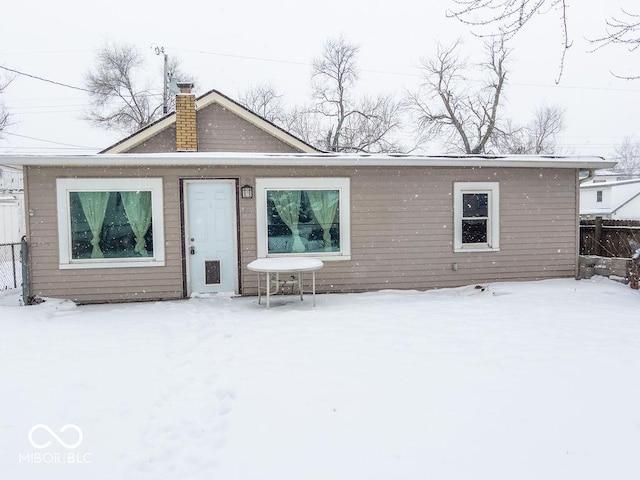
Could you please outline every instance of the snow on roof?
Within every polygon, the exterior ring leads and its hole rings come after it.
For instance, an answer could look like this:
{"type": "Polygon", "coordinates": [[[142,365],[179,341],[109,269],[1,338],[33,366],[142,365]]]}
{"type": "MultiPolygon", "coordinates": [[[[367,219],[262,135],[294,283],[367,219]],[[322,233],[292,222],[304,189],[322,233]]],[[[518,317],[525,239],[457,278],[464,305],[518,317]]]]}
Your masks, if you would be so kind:
{"type": "Polygon", "coordinates": [[[337,166],[380,167],[384,166],[405,167],[486,167],[595,169],[613,167],[617,162],[596,156],[543,156],[521,155],[424,155],[402,154],[354,154],[332,153],[275,153],[173,152],[169,153],[131,154],[25,155],[0,154],[0,164],[25,166],[212,166],[337,166]]]}
{"type": "Polygon", "coordinates": [[[581,187],[583,189],[601,189],[619,186],[623,185],[640,184],[640,177],[635,179],[629,179],[616,181],[612,181],[604,183],[586,184],[582,184],[581,187]]]}
{"type": "Polygon", "coordinates": [[[0,204],[10,204],[17,203],[17,198],[13,195],[6,194],[0,193],[0,204]]]}

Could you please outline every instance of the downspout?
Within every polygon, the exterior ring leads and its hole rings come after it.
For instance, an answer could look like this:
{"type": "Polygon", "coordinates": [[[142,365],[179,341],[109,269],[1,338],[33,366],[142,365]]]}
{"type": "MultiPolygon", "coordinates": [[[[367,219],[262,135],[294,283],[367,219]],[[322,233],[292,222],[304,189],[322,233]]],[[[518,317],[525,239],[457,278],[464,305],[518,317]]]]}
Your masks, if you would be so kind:
{"type": "Polygon", "coordinates": [[[579,183],[582,184],[594,178],[595,176],[595,169],[590,169],[589,168],[587,177],[584,178],[579,180],[579,183]]]}
{"type": "Polygon", "coordinates": [[[595,177],[595,169],[588,169],[588,175],[584,178],[580,179],[580,172],[578,172],[578,182],[576,186],[576,198],[577,220],[577,231],[576,240],[577,256],[574,275],[576,280],[580,280],[580,254],[581,240],[580,217],[580,187],[583,183],[587,182],[595,177]]]}
{"type": "Polygon", "coordinates": [[[580,280],[580,256],[581,240],[580,217],[580,185],[594,178],[595,176],[595,169],[588,169],[588,174],[585,178],[581,179],[578,171],[578,182],[576,185],[576,199],[577,221],[576,230],[577,228],[576,242],[577,256],[575,265],[574,276],[576,280],[580,280]]]}

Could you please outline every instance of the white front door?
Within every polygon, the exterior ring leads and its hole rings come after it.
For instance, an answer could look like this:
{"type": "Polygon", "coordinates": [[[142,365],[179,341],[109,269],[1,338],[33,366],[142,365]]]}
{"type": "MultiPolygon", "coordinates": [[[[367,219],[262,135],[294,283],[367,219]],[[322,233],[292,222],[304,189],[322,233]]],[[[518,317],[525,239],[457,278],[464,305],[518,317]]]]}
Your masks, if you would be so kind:
{"type": "Polygon", "coordinates": [[[189,295],[196,293],[237,292],[238,276],[237,236],[235,180],[194,180],[185,182],[185,240],[187,263],[187,287],[189,295]]]}

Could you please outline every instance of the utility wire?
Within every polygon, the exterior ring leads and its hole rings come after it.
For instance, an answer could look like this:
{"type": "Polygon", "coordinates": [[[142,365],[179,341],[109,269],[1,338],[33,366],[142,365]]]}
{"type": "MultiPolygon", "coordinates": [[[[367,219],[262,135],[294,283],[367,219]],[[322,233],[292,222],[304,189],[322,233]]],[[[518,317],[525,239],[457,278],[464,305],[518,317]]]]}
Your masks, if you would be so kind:
{"type": "MultiPolygon", "coordinates": [[[[24,72],[13,69],[0,65],[0,69],[41,81],[68,88],[85,92],[98,95],[104,95],[103,93],[81,87],[79,87],[59,82],[24,72]]],[[[143,94],[143,96],[156,97],[161,96],[161,94],[147,93],[149,94],[143,94]]],[[[108,95],[113,97],[113,94],[108,95]]]]}
{"type": "Polygon", "coordinates": [[[99,94],[98,92],[83,88],[55,81],[34,75],[16,70],[0,65],[0,69],[1,69],[24,76],[34,79],[42,81],[64,87],[86,92],[90,93],[99,94]]]}
{"type": "MultiPolygon", "coordinates": [[[[167,48],[172,50],[192,53],[255,61],[260,61],[285,64],[305,66],[312,66],[313,62],[304,62],[298,61],[264,57],[243,55],[201,50],[190,49],[171,47],[167,48]]],[[[589,90],[616,91],[625,92],[640,92],[638,89],[630,89],[610,87],[585,86],[573,85],[542,84],[519,82],[510,82],[509,85],[517,86],[543,88],[551,88],[589,90]]],[[[374,69],[360,69],[360,71],[378,74],[420,78],[423,76],[422,74],[405,72],[380,70],[374,69]]]]}
{"type": "Polygon", "coordinates": [[[72,144],[63,143],[29,136],[3,131],[2,134],[28,139],[59,145],[84,149],[93,149],[97,150],[99,148],[72,144]]]}

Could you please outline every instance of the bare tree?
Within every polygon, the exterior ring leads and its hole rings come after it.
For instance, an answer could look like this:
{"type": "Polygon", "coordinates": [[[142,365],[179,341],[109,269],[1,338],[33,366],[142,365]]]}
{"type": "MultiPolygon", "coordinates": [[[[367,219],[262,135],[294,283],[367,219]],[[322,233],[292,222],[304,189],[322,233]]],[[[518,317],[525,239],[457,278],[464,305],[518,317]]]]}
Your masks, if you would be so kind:
{"type": "Polygon", "coordinates": [[[313,105],[307,108],[298,109],[298,118],[292,118],[293,123],[300,122],[306,127],[293,129],[313,136],[304,139],[321,149],[333,152],[403,152],[403,148],[392,136],[400,129],[401,105],[390,95],[380,95],[376,97],[356,97],[355,86],[358,79],[357,57],[359,48],[342,38],[326,41],[321,56],[313,61],[312,77],[313,105]],[[308,116],[317,117],[311,121],[308,116]]]}
{"type": "Polygon", "coordinates": [[[239,102],[255,113],[272,122],[281,126],[286,123],[286,119],[287,115],[282,100],[282,95],[278,93],[274,87],[268,84],[259,84],[251,86],[247,89],[239,94],[239,102]]]}
{"type": "MultiPolygon", "coordinates": [[[[452,0],[455,7],[447,13],[450,17],[454,17],[466,24],[480,29],[479,33],[489,35],[505,35],[508,39],[516,34],[539,13],[555,12],[560,21],[560,27],[563,40],[559,75],[555,82],[559,82],[563,72],[566,53],[572,45],[568,31],[568,0],[452,0]]],[[[636,50],[640,45],[640,16],[621,9],[621,15],[606,20],[606,29],[605,34],[590,41],[598,48],[613,44],[621,44],[632,50],[636,50]]],[[[620,76],[624,78],[640,78],[635,76],[620,76]]]]}
{"type": "MultiPolygon", "coordinates": [[[[85,76],[85,86],[90,92],[91,108],[86,115],[87,119],[95,125],[106,128],[131,133],[150,124],[162,115],[164,83],[160,74],[152,80],[146,74],[148,69],[144,57],[134,45],[127,44],[107,43],[97,52],[96,63],[85,76]]],[[[191,78],[181,70],[179,60],[171,58],[168,62],[167,74],[170,79],[175,78],[181,81],[187,81],[191,78]]]]}
{"type": "Polygon", "coordinates": [[[557,136],[563,129],[565,123],[564,119],[565,111],[557,106],[546,106],[537,107],[534,113],[534,118],[525,126],[514,126],[513,122],[507,120],[501,128],[496,128],[496,133],[491,141],[493,149],[498,153],[513,154],[555,154],[557,147],[557,136]]]}
{"type": "MultiPolygon", "coordinates": [[[[622,45],[630,51],[634,51],[640,48],[640,15],[634,14],[622,9],[620,17],[615,17],[606,20],[606,34],[591,41],[597,45],[596,50],[609,45],[622,45]]],[[[626,75],[622,75],[611,72],[614,76],[625,79],[632,80],[640,79],[640,74],[626,75]]]]}
{"type": "Polygon", "coordinates": [[[321,56],[313,61],[312,79],[312,98],[310,104],[287,108],[277,90],[268,84],[253,86],[240,93],[239,101],[249,109],[296,135],[308,143],[322,150],[333,152],[370,152],[374,153],[405,152],[414,149],[418,145],[408,148],[396,138],[401,128],[401,119],[403,115],[403,103],[395,100],[391,95],[359,96],[355,93],[358,76],[357,61],[358,47],[341,38],[326,41],[321,56]]]}
{"type": "Polygon", "coordinates": [[[298,106],[285,110],[284,117],[281,126],[287,131],[292,133],[317,148],[322,149],[322,127],[317,116],[311,112],[311,107],[302,105],[304,106],[298,106]]]}
{"type": "Polygon", "coordinates": [[[621,145],[615,148],[616,159],[618,162],[616,169],[618,171],[629,177],[640,176],[640,142],[636,141],[630,137],[626,137],[621,145]]]}
{"type": "MultiPolygon", "coordinates": [[[[343,152],[348,145],[348,151],[357,152],[404,152],[406,147],[391,135],[401,128],[400,122],[402,107],[400,103],[393,100],[392,96],[384,95],[374,97],[362,97],[359,102],[359,114],[348,116],[342,126],[341,137],[343,152]]],[[[327,137],[327,144],[330,138],[327,137]]]]}
{"type": "Polygon", "coordinates": [[[477,65],[473,65],[461,57],[459,50],[461,45],[459,40],[449,47],[438,45],[435,57],[423,60],[421,69],[424,75],[424,82],[419,91],[410,94],[408,101],[417,117],[418,130],[430,138],[442,137],[451,150],[472,154],[485,153],[497,126],[499,109],[507,76],[507,64],[510,51],[500,37],[485,42],[486,60],[477,65]],[[474,89],[468,75],[473,68],[483,74],[478,87],[474,89]]]}
{"type": "MultiPolygon", "coordinates": [[[[10,117],[8,112],[3,104],[0,104],[0,133],[6,128],[9,123],[9,119],[10,117]]],[[[5,88],[12,82],[13,78],[6,78],[4,79],[0,78],[0,94],[2,94],[5,88]]]]}
{"type": "Polygon", "coordinates": [[[537,154],[552,154],[556,152],[557,140],[557,136],[565,128],[565,110],[556,106],[540,106],[534,113],[534,119],[529,125],[534,148],[530,153],[537,154]]]}
{"type": "MultiPolygon", "coordinates": [[[[456,7],[448,12],[448,16],[454,17],[466,24],[475,27],[490,27],[489,35],[501,35],[508,39],[512,37],[537,14],[551,10],[556,10],[562,18],[565,36],[567,39],[567,0],[451,0],[456,7]]],[[[565,48],[570,46],[567,40],[565,48]]]]}
{"type": "MultiPolygon", "coordinates": [[[[197,88],[198,82],[195,77],[183,69],[181,60],[176,57],[168,57],[167,62],[167,83],[174,86],[177,93],[177,87],[175,84],[178,82],[190,82],[196,85],[193,90],[195,93],[199,89],[197,88]]],[[[175,95],[168,94],[167,107],[169,113],[175,111],[176,101],[175,95]]]]}
{"type": "Polygon", "coordinates": [[[325,43],[321,58],[314,59],[312,78],[313,97],[316,102],[316,112],[331,120],[322,145],[326,150],[336,152],[341,151],[343,143],[341,137],[346,119],[352,115],[357,114],[352,106],[353,88],[358,78],[357,65],[358,47],[348,43],[341,37],[336,40],[329,40],[325,43]]]}
{"type": "Polygon", "coordinates": [[[148,81],[139,77],[143,74],[144,59],[135,46],[126,44],[106,44],[97,52],[97,62],[94,68],[86,74],[85,80],[86,88],[91,91],[90,95],[92,106],[86,118],[98,126],[130,133],[144,127],[152,122],[162,110],[162,101],[152,89],[148,81]]]}

